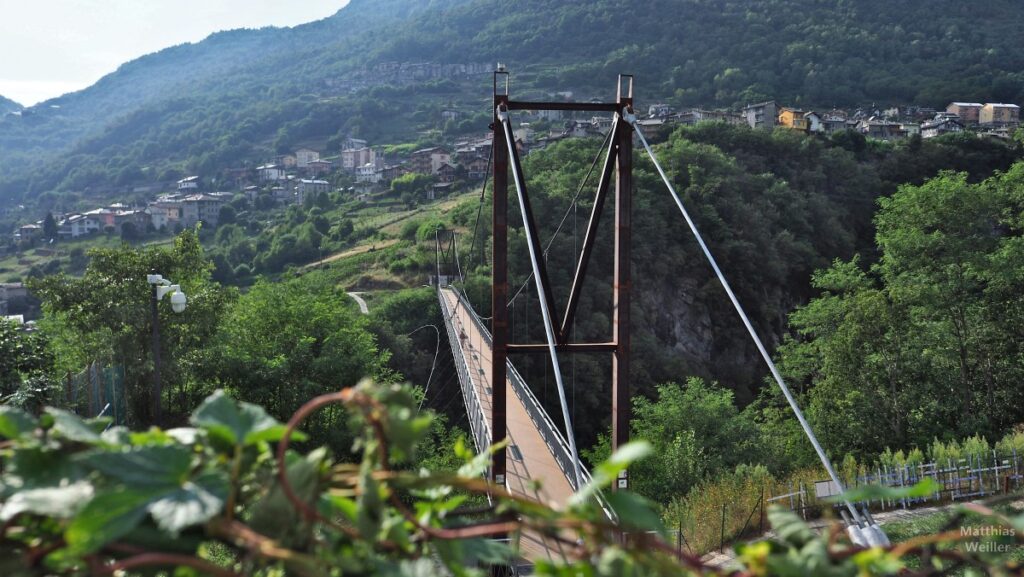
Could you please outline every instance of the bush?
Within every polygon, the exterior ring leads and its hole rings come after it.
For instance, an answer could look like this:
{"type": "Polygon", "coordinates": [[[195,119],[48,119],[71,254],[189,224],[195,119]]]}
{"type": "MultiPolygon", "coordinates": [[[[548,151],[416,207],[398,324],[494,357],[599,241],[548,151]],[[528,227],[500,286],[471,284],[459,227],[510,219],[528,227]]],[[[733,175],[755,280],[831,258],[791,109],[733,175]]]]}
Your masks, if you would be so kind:
{"type": "Polygon", "coordinates": [[[417,229],[416,234],[416,241],[423,242],[429,241],[433,242],[436,236],[437,230],[444,230],[447,228],[445,224],[442,220],[435,218],[431,218],[421,223],[417,229]]]}

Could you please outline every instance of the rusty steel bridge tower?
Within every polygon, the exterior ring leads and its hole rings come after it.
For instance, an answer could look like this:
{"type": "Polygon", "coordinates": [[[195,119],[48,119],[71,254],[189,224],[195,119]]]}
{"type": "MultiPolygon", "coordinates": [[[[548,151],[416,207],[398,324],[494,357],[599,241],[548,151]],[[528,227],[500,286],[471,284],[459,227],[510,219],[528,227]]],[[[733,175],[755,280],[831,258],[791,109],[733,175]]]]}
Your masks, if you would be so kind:
{"type": "MultiPolygon", "coordinates": [[[[490,383],[504,383],[507,378],[507,358],[510,353],[550,353],[557,372],[557,353],[605,352],[612,354],[612,452],[629,441],[630,411],[630,310],[632,286],[630,261],[631,241],[633,127],[633,76],[619,75],[616,99],[610,102],[538,102],[513,100],[509,92],[509,73],[500,69],[494,73],[492,141],[493,167],[492,327],[493,347],[490,370],[490,383]],[[614,114],[607,151],[565,310],[557,326],[551,314],[555,307],[545,262],[539,256],[543,253],[508,115],[511,111],[578,111],[614,114]],[[545,343],[509,344],[508,295],[508,204],[510,169],[513,184],[518,196],[549,341],[545,343]],[[612,283],[612,333],[606,342],[570,342],[570,332],[584,285],[604,207],[614,177],[614,267],[612,283]]],[[[506,388],[496,385],[493,389],[491,423],[492,443],[504,441],[506,428],[506,388]]],[[[502,449],[494,454],[490,480],[503,485],[506,471],[506,451],[502,449]]],[[[628,489],[628,475],[624,472],[614,485],[614,489],[628,489]]],[[[570,429],[566,435],[571,439],[574,435],[570,429]]]]}

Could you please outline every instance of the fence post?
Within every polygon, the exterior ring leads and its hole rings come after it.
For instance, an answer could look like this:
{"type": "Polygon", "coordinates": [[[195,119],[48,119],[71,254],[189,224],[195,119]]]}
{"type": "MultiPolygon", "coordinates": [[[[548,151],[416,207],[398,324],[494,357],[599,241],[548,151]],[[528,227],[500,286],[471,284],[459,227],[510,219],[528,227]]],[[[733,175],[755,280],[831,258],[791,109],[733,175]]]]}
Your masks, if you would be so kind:
{"type": "Polygon", "coordinates": [[[681,519],[677,521],[677,537],[676,542],[677,553],[680,554],[682,553],[682,524],[681,519]]]}
{"type": "Polygon", "coordinates": [[[759,502],[760,514],[759,531],[759,535],[764,535],[765,507],[764,486],[762,485],[761,489],[761,493],[759,502]]]}
{"type": "Polygon", "coordinates": [[[801,480],[799,483],[799,500],[801,512],[802,519],[806,521],[807,516],[806,513],[806,501],[804,491],[804,484],[801,480]]]}
{"type": "Polygon", "coordinates": [[[724,552],[725,523],[726,521],[726,504],[723,503],[722,507],[721,520],[720,543],[720,553],[724,552]]]}
{"type": "Polygon", "coordinates": [[[93,363],[86,366],[86,375],[87,407],[87,415],[94,414],[95,397],[94,384],[93,363]]]}

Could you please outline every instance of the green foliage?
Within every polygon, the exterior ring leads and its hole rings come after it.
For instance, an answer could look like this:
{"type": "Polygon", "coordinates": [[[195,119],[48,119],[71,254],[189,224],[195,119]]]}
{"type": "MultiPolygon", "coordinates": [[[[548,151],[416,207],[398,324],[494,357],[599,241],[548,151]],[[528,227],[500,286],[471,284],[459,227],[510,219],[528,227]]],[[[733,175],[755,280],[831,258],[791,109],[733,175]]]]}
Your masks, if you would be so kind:
{"type": "MultiPolygon", "coordinates": [[[[403,387],[362,385],[308,404],[310,411],[338,401],[361,424],[358,445],[363,449],[357,463],[334,463],[322,449],[303,456],[284,448],[294,432],[256,406],[234,401],[219,393],[207,399],[191,417],[193,427],[132,433],[120,427],[87,437],[65,436],[57,426],[21,413],[18,428],[2,428],[9,441],[1,458],[5,471],[0,498],[0,518],[7,528],[0,543],[5,556],[1,566],[14,575],[85,574],[92,567],[123,567],[141,571],[160,566],[220,575],[327,577],[339,570],[358,575],[477,575],[475,564],[511,564],[524,528],[581,550],[579,557],[538,562],[535,575],[564,575],[577,570],[596,577],[627,575],[676,575],[681,567],[642,531],[660,528],[660,520],[641,498],[622,491],[607,500],[624,522],[613,526],[595,499],[579,498],[565,511],[496,491],[478,478],[489,458],[457,448],[458,472],[392,470],[390,464],[414,453],[431,426],[431,414],[416,415],[415,396],[403,387]],[[464,507],[468,493],[480,498],[489,493],[497,507],[475,512],[464,507]],[[636,540],[623,545],[613,536],[626,527],[639,531],[636,540]],[[512,518],[511,546],[485,539],[508,530],[512,518]],[[270,443],[279,442],[280,459],[273,457],[270,443]]],[[[614,480],[617,472],[645,453],[642,447],[628,446],[594,471],[597,481],[580,492],[591,496],[614,480]]],[[[106,423],[82,421],[68,415],[66,430],[99,430],[106,423]]]]}
{"type": "MultiPolygon", "coordinates": [[[[389,353],[378,349],[363,317],[349,306],[349,297],[317,276],[308,276],[281,283],[259,282],[227,309],[216,337],[209,342],[196,370],[198,380],[225,388],[241,399],[263,405],[275,419],[284,420],[309,398],[348,386],[352,386],[365,377],[392,378],[387,368],[389,353]]],[[[329,444],[335,451],[344,452],[351,449],[351,434],[339,411],[326,411],[309,421],[307,429],[316,444],[329,444]]]]}
{"type": "MultiPolygon", "coordinates": [[[[11,397],[19,392],[25,393],[34,380],[45,379],[46,375],[53,365],[54,361],[52,354],[47,349],[47,339],[39,333],[20,330],[14,323],[0,318],[0,394],[6,402],[11,402],[11,397]]],[[[22,394],[19,405],[37,408],[48,399],[22,394]]]]}
{"type": "Polygon", "coordinates": [[[414,196],[421,195],[429,189],[436,180],[432,175],[417,173],[407,173],[396,178],[392,181],[390,186],[392,193],[400,196],[408,194],[414,196]]]}
{"type": "MultiPolygon", "coordinates": [[[[976,434],[999,435],[1023,418],[1020,392],[1022,341],[1014,328],[1024,315],[1018,296],[1024,276],[1024,252],[1019,241],[1022,207],[1019,191],[1024,179],[1024,164],[1018,163],[1007,172],[973,185],[964,174],[945,173],[919,186],[903,186],[892,198],[882,200],[876,221],[880,261],[865,270],[859,259],[837,263],[815,275],[814,283],[824,294],[790,316],[799,337],[779,349],[784,370],[806,393],[809,417],[827,446],[840,453],[871,454],[890,446],[926,445],[933,439],[963,438],[976,434]]],[[[972,454],[988,450],[972,440],[972,454]]]]}
{"type": "MultiPolygon", "coordinates": [[[[659,459],[641,461],[630,474],[635,492],[665,505],[675,497],[687,494],[700,480],[720,473],[755,458],[756,430],[747,416],[738,412],[731,392],[716,385],[710,385],[698,378],[690,378],[684,387],[673,383],[658,386],[656,400],[634,397],[630,436],[634,439],[642,439],[652,444],[659,459]]],[[[585,455],[592,461],[601,461],[610,454],[609,436],[602,436],[597,446],[585,455]]]]}
{"type": "Polygon", "coordinates": [[[31,290],[41,299],[45,317],[41,324],[50,341],[58,373],[77,372],[92,361],[105,360],[124,367],[131,422],[136,425],[150,424],[150,391],[154,367],[151,352],[152,315],[151,310],[152,288],[147,282],[147,274],[158,273],[180,285],[189,299],[184,313],[172,313],[166,301],[158,306],[163,354],[161,371],[166,391],[176,390],[179,394],[167,397],[178,401],[176,409],[182,417],[193,405],[183,389],[186,370],[203,345],[216,330],[225,305],[232,300],[232,293],[210,281],[210,268],[195,233],[187,230],[176,238],[172,248],[142,248],[94,249],[89,252],[90,262],[82,278],[73,278],[62,274],[31,281],[31,290]]]}

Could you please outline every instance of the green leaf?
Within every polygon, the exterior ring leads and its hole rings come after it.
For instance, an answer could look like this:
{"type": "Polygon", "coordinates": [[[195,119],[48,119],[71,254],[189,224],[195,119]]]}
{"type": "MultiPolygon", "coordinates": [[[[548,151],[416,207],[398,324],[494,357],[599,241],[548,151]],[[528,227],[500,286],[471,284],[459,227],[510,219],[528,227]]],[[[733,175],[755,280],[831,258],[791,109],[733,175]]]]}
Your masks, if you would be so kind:
{"type": "MultiPolygon", "coordinates": [[[[203,402],[192,415],[191,423],[197,427],[207,430],[211,436],[233,446],[254,444],[262,441],[271,442],[280,440],[284,435],[287,427],[268,415],[262,407],[244,402],[240,403],[230,398],[222,391],[217,391],[203,402]]],[[[295,440],[304,440],[306,436],[297,431],[291,436],[295,440]]]]}
{"type": "MultiPolygon", "coordinates": [[[[258,500],[252,507],[252,513],[250,524],[255,530],[276,540],[281,540],[286,536],[294,534],[300,520],[299,513],[291,502],[285,495],[279,483],[274,483],[265,497],[258,500]]],[[[287,477],[294,493],[303,502],[312,505],[318,495],[320,466],[326,458],[326,452],[319,449],[304,457],[290,450],[286,456],[287,477]]]]}
{"type": "Polygon", "coordinates": [[[37,425],[37,421],[27,413],[17,408],[8,406],[0,406],[0,437],[8,439],[16,439],[27,433],[33,431],[37,425]]]}
{"type": "Polygon", "coordinates": [[[609,506],[613,510],[617,517],[619,525],[627,529],[638,531],[654,531],[663,536],[667,533],[659,514],[655,511],[654,504],[641,496],[629,491],[616,491],[605,495],[605,499],[609,506]]]}
{"type": "Polygon", "coordinates": [[[358,511],[358,506],[355,501],[343,496],[333,495],[329,495],[328,499],[331,506],[345,516],[347,521],[352,522],[357,519],[358,511]]]}
{"type": "Polygon", "coordinates": [[[815,539],[817,536],[812,529],[793,512],[780,506],[776,505],[769,507],[767,515],[771,525],[775,530],[779,538],[784,542],[798,546],[802,546],[807,543],[815,539]]]}
{"type": "Polygon", "coordinates": [[[79,457],[79,462],[129,486],[158,487],[179,487],[187,479],[191,466],[192,458],[188,448],[172,445],[151,445],[153,446],[133,447],[127,450],[115,452],[107,451],[97,451],[84,454],[79,457]]]}
{"type": "Polygon", "coordinates": [[[592,481],[586,485],[571,498],[570,507],[577,507],[587,504],[599,492],[601,488],[610,486],[622,471],[626,470],[630,464],[650,454],[653,450],[652,445],[645,441],[634,441],[622,446],[606,461],[597,465],[592,474],[592,481]]]}
{"type": "Polygon", "coordinates": [[[8,489],[20,489],[58,487],[65,486],[82,478],[85,472],[82,468],[71,460],[67,453],[42,446],[34,446],[17,449],[8,461],[4,463],[5,473],[3,477],[3,485],[8,489]]]}
{"type": "Polygon", "coordinates": [[[217,474],[208,474],[199,478],[194,482],[187,482],[180,488],[155,499],[147,508],[160,528],[175,535],[187,527],[204,523],[218,514],[223,510],[228,490],[226,479],[217,474]]]}
{"type": "Polygon", "coordinates": [[[46,413],[53,418],[53,424],[52,431],[69,440],[89,444],[98,444],[102,442],[100,434],[92,427],[75,414],[63,410],[49,407],[45,409],[46,413]]]}
{"type": "Polygon", "coordinates": [[[30,513],[49,517],[64,518],[72,517],[93,495],[93,486],[84,480],[73,483],[62,486],[33,488],[19,491],[8,498],[0,509],[0,521],[7,521],[22,513],[30,513]]]}
{"type": "Polygon", "coordinates": [[[151,502],[157,493],[153,490],[124,489],[119,491],[100,494],[90,501],[71,522],[65,532],[65,538],[71,551],[79,554],[91,552],[131,532],[145,518],[147,505],[151,502]]]}
{"type": "Polygon", "coordinates": [[[862,574],[879,575],[896,574],[906,567],[902,560],[898,557],[880,547],[874,547],[860,552],[854,555],[852,559],[855,564],[862,569],[862,574]]]}

